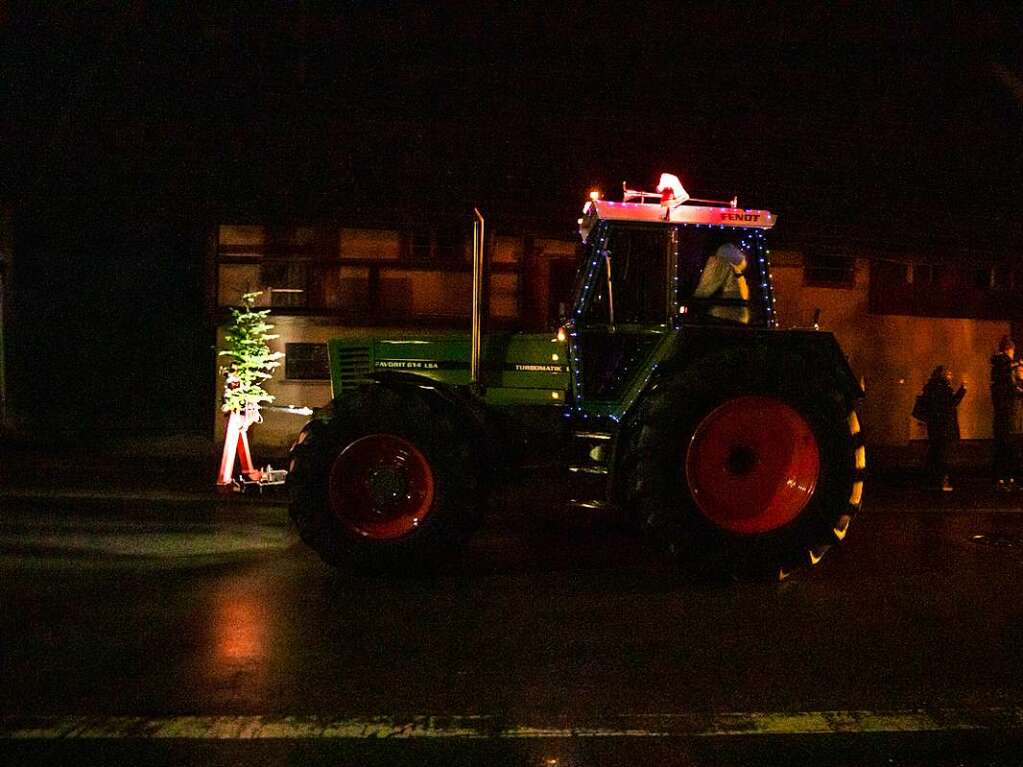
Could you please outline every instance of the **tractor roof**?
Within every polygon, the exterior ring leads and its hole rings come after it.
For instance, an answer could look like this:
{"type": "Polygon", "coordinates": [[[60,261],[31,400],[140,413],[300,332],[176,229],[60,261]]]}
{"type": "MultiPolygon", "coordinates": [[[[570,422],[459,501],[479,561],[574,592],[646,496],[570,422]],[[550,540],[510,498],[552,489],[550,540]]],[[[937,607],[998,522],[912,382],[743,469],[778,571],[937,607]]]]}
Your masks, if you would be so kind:
{"type": "Polygon", "coordinates": [[[684,224],[771,229],[776,221],[776,216],[767,210],[746,209],[731,205],[720,206],[693,204],[663,205],[659,203],[629,202],[618,202],[599,199],[589,201],[584,211],[585,216],[598,219],[649,223],[684,224]]]}

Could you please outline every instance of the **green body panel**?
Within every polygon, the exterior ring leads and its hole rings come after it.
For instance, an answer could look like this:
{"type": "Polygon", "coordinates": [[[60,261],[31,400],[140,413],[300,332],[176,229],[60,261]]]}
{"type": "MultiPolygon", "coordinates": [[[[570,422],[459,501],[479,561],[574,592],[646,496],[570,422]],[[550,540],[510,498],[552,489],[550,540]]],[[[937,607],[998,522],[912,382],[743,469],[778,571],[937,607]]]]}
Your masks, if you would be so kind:
{"type": "Polygon", "coordinates": [[[612,413],[616,421],[624,417],[647,387],[659,364],[673,354],[677,350],[679,338],[677,334],[670,333],[665,330],[661,330],[657,332],[661,337],[659,341],[654,347],[645,363],[632,378],[620,402],[614,403],[612,413]]]}
{"type": "Polygon", "coordinates": [[[579,409],[590,417],[606,417],[619,423],[646,389],[662,361],[676,353],[679,345],[679,336],[663,326],[656,326],[651,328],[630,328],[631,332],[659,336],[659,339],[647,355],[646,360],[626,377],[626,384],[619,397],[610,399],[584,400],[579,402],[579,409]]]}
{"type": "MultiPolygon", "coordinates": [[[[414,375],[451,386],[464,386],[470,383],[470,341],[467,335],[335,339],[329,342],[333,395],[337,397],[354,384],[379,374],[388,372],[414,375]]],[[[484,401],[494,404],[562,405],[570,388],[570,379],[567,361],[567,344],[548,334],[509,334],[493,334],[482,340],[481,361],[484,401]]]]}
{"type": "MultiPolygon", "coordinates": [[[[657,337],[644,358],[624,375],[624,384],[615,397],[601,398],[580,396],[579,381],[572,376],[568,358],[579,353],[575,337],[559,342],[553,334],[496,334],[482,339],[482,402],[499,407],[538,406],[571,407],[573,418],[604,419],[617,424],[623,420],[659,375],[722,349],[766,344],[780,354],[791,353],[812,354],[822,368],[829,369],[851,397],[863,395],[831,333],[802,331],[781,331],[774,329],[670,329],[658,326],[651,328],[627,328],[621,332],[657,337]]],[[[329,346],[333,394],[336,398],[359,383],[369,381],[373,376],[389,372],[415,376],[447,386],[469,385],[469,337],[464,335],[437,336],[332,339],[329,346]]]]}

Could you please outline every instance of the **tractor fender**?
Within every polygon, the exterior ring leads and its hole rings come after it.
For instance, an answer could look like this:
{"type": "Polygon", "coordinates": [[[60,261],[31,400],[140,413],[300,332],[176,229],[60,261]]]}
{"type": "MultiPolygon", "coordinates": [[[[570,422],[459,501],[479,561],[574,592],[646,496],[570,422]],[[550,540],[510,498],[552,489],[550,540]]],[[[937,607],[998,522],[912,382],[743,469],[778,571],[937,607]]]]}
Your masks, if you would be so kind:
{"type": "Polygon", "coordinates": [[[681,375],[695,374],[700,377],[711,378],[727,375],[741,377],[744,370],[765,368],[812,371],[806,382],[808,386],[824,380],[844,398],[850,408],[865,395],[832,333],[813,331],[760,331],[708,328],[696,333],[676,333],[662,352],[650,378],[643,390],[625,413],[612,447],[610,486],[615,497],[619,496],[620,464],[641,422],[646,401],[662,386],[681,375]]]}
{"type": "Polygon", "coordinates": [[[696,365],[710,365],[716,368],[727,366],[739,371],[750,366],[778,365],[779,360],[792,361],[827,378],[851,403],[863,398],[865,394],[833,334],[828,332],[793,330],[755,330],[747,328],[707,327],[680,331],[672,335],[660,354],[651,376],[643,391],[626,413],[623,422],[627,422],[633,417],[642,400],[663,381],[682,373],[696,365]]]}
{"type": "Polygon", "coordinates": [[[445,416],[455,423],[462,424],[465,435],[471,444],[476,461],[475,469],[481,481],[489,474],[485,469],[491,462],[494,452],[494,441],[489,434],[483,410],[478,401],[471,396],[465,387],[455,386],[411,373],[385,371],[372,374],[370,385],[379,385],[402,396],[414,397],[425,403],[432,411],[445,416]]]}
{"type": "MultiPolygon", "coordinates": [[[[489,435],[482,408],[462,387],[453,386],[410,373],[385,371],[371,375],[361,386],[381,386],[403,397],[413,397],[427,405],[431,411],[446,416],[456,423],[463,424],[466,434],[473,446],[474,455],[478,456],[477,467],[485,466],[494,454],[494,441],[489,435]]],[[[349,395],[348,389],[326,405],[315,410],[313,418],[304,425],[291,449],[292,454],[301,447],[310,433],[322,429],[328,429],[338,410],[337,405],[349,395]]]]}

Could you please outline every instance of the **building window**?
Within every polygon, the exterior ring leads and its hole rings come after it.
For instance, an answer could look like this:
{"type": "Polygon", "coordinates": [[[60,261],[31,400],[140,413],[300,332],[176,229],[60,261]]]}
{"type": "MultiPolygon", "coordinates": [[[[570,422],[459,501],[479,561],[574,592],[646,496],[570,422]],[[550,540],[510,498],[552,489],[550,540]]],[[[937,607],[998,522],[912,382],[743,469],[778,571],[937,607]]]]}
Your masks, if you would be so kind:
{"type": "Polygon", "coordinates": [[[851,288],[855,285],[855,259],[851,257],[837,256],[810,256],[804,261],[804,281],[807,286],[818,287],[851,288]]]}
{"type": "Polygon", "coordinates": [[[434,228],[413,230],[406,235],[404,252],[407,259],[419,262],[443,263],[455,265],[466,263],[466,237],[461,228],[454,226],[439,226],[434,228]]]}
{"type": "Polygon", "coordinates": [[[877,260],[870,263],[868,295],[869,312],[879,314],[997,320],[1011,320],[1020,315],[1016,293],[1011,287],[1019,277],[1010,265],[968,265],[945,262],[932,263],[877,260]]]}
{"type": "Polygon", "coordinates": [[[308,302],[307,280],[308,264],[301,262],[277,261],[264,261],[260,265],[260,282],[263,289],[266,293],[269,305],[275,307],[299,307],[306,306],[308,302]]]}
{"type": "Polygon", "coordinates": [[[1019,283],[1019,276],[1009,265],[1001,264],[978,268],[974,273],[974,286],[980,289],[999,292],[1013,290],[1019,283]]]}
{"type": "Polygon", "coordinates": [[[291,380],[308,380],[312,381],[329,380],[330,376],[327,347],[326,343],[285,343],[285,378],[291,380]]]}
{"type": "Polygon", "coordinates": [[[409,257],[413,260],[430,260],[433,256],[433,238],[431,232],[423,230],[419,230],[411,233],[409,237],[409,257]]]}
{"type": "MultiPolygon", "coordinates": [[[[461,328],[472,306],[472,272],[468,251],[470,236],[462,221],[445,225],[411,229],[342,228],[338,226],[219,226],[216,242],[210,242],[215,280],[209,291],[210,303],[221,319],[227,314],[222,309],[240,305],[244,293],[261,292],[256,304],[281,315],[328,316],[356,326],[403,325],[424,320],[440,327],[449,325],[461,328]]],[[[526,305],[522,237],[489,234],[492,250],[490,286],[490,316],[510,325],[519,318],[520,307],[526,305]]],[[[553,252],[573,254],[574,242],[546,241],[553,252]]]]}
{"type": "Polygon", "coordinates": [[[1005,265],[997,265],[992,270],[991,289],[998,291],[1006,291],[1013,289],[1013,274],[1011,269],[1005,265]]]}
{"type": "Polygon", "coordinates": [[[306,311],[311,310],[332,309],[341,303],[342,275],[338,249],[337,227],[277,227],[221,225],[218,230],[216,303],[221,307],[238,306],[244,293],[259,292],[258,306],[306,311]]]}
{"type": "Polygon", "coordinates": [[[908,284],[921,286],[934,285],[938,283],[940,276],[940,270],[936,265],[927,263],[911,263],[906,265],[906,281],[908,284]]]}

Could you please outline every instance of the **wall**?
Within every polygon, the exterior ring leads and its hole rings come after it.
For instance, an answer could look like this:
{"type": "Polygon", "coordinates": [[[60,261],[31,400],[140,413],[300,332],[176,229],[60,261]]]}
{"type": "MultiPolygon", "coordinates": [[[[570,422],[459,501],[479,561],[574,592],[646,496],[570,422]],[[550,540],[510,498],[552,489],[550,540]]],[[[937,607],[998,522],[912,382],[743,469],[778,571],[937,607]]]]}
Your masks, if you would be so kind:
{"type": "Polygon", "coordinates": [[[868,314],[869,265],[865,259],[857,260],[855,286],[847,289],[804,286],[802,260],[798,253],[776,251],[772,255],[772,271],[774,278],[780,327],[810,326],[816,307],[821,309],[821,328],[834,333],[844,349],[856,374],[863,377],[867,393],[862,418],[869,442],[879,445],[905,445],[909,440],[926,438],[925,429],[909,416],[915,397],[936,365],[951,365],[956,380],[965,379],[968,392],[958,411],[963,439],[989,439],[991,435],[991,407],[988,393],[989,359],[1000,337],[1010,331],[1009,322],[868,314]]]}
{"type": "MultiPolygon", "coordinates": [[[[967,381],[968,393],[959,410],[963,439],[990,439],[991,410],[988,392],[989,358],[1002,334],[1010,332],[1009,322],[896,315],[870,315],[868,306],[869,264],[864,258],[856,261],[855,282],[850,288],[827,288],[804,285],[802,258],[798,252],[775,251],[771,257],[780,327],[810,326],[816,308],[821,308],[821,328],[835,334],[868,391],[861,418],[870,444],[898,446],[926,437],[922,426],[910,417],[913,401],[936,364],[952,365],[956,378],[967,381]]],[[[575,257],[575,243],[550,240],[530,240],[525,254],[521,238],[497,237],[493,253],[495,262],[512,264],[526,256],[525,296],[518,295],[518,273],[492,274],[491,315],[509,320],[519,316],[523,326],[546,323],[550,261],[575,257]]],[[[407,279],[404,300],[415,315],[467,319],[472,279],[468,273],[403,269],[401,263],[393,263],[381,277],[407,279]]],[[[357,328],[350,318],[276,315],[272,319],[280,336],[274,347],[281,352],[288,342],[326,342],[329,338],[400,332],[401,328],[357,328]]],[[[378,258],[384,261],[398,261],[399,245],[395,234],[347,229],[342,232],[341,263],[347,258],[378,258]]],[[[319,407],[330,401],[330,382],[287,381],[282,367],[267,386],[280,405],[319,407]]],[[[287,449],[305,418],[268,410],[264,423],[253,429],[254,446],[273,454],[287,449]]],[[[225,420],[217,416],[217,437],[222,438],[225,420]]],[[[218,330],[218,346],[222,349],[223,327],[218,330]]],[[[355,281],[359,274],[353,269],[348,276],[355,281]]],[[[213,386],[217,392],[221,383],[218,377],[213,386]]]]}
{"type": "MultiPolygon", "coordinates": [[[[418,335],[447,334],[460,327],[468,334],[472,296],[471,239],[467,242],[463,262],[434,263],[403,260],[401,234],[392,230],[341,228],[332,242],[324,235],[330,228],[291,227],[271,233],[261,226],[219,226],[217,233],[219,252],[228,254],[233,261],[218,263],[216,297],[219,307],[238,303],[243,292],[265,290],[259,305],[270,305],[268,288],[260,284],[260,258],[268,251],[280,258],[293,247],[307,249],[293,251],[300,258],[314,253],[321,268],[306,284],[327,307],[322,316],[275,314],[271,318],[277,338],[272,350],[284,352],[286,344],[295,342],[320,343],[337,338],[414,332],[418,335]],[[404,318],[404,327],[372,326],[374,313],[379,317],[404,318]],[[370,269],[378,276],[376,307],[369,307],[370,269]]],[[[489,239],[493,269],[490,278],[490,314],[494,322],[515,323],[521,314],[518,266],[523,258],[525,238],[492,233],[489,239]]],[[[265,409],[263,423],[253,426],[250,437],[256,456],[279,456],[289,447],[307,417],[265,409]]],[[[283,363],[264,387],[277,398],[273,404],[318,407],[330,402],[330,381],[287,381],[283,363]]],[[[214,431],[218,441],[223,439],[227,419],[217,412],[214,431]]],[[[559,255],[567,245],[541,240],[541,246],[559,255]]],[[[222,379],[217,373],[212,384],[219,402],[222,379]]],[[[217,330],[217,347],[224,348],[224,323],[217,330]]]]}
{"type": "Polygon", "coordinates": [[[527,260],[526,271],[526,285],[527,295],[524,296],[522,321],[523,327],[533,332],[551,329],[553,319],[550,315],[552,302],[568,301],[571,296],[567,293],[560,296],[551,296],[551,276],[552,262],[571,263],[573,272],[578,261],[580,247],[578,242],[547,238],[538,238],[532,242],[532,248],[527,260]]]}

